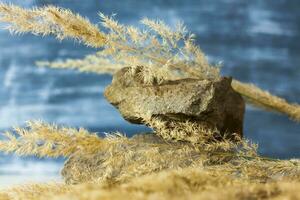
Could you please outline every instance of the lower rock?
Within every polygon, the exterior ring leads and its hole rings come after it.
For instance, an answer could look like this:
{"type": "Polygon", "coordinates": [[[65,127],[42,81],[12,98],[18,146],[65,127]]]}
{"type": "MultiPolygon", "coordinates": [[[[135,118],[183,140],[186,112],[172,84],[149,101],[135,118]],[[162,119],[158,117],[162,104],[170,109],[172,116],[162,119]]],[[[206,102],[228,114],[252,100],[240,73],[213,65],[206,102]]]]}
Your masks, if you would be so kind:
{"type": "Polygon", "coordinates": [[[202,165],[202,159],[200,159],[200,152],[187,142],[167,142],[153,134],[139,134],[130,139],[123,138],[112,143],[109,149],[91,155],[79,152],[72,155],[66,162],[62,171],[62,175],[66,183],[75,184],[90,181],[99,181],[107,183],[123,182],[131,178],[160,171],[166,169],[174,169],[183,168],[195,165],[199,167],[202,165]]]}

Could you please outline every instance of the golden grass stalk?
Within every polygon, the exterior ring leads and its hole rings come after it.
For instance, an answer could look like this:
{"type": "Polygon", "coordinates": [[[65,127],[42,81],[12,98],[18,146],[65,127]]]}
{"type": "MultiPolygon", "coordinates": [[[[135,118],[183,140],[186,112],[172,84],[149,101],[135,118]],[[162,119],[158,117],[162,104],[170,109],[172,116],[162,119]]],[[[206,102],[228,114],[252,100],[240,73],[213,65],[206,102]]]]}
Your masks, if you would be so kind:
{"type": "Polygon", "coordinates": [[[64,61],[50,62],[44,61],[40,61],[36,63],[39,67],[48,67],[62,69],[73,69],[77,70],[81,72],[89,72],[101,74],[113,74],[118,70],[122,69],[125,66],[119,63],[115,63],[110,59],[105,58],[103,57],[99,57],[96,55],[88,55],[83,59],[68,59],[64,61]]]}
{"type": "Polygon", "coordinates": [[[289,103],[284,99],[273,95],[268,92],[261,89],[252,84],[248,84],[240,82],[236,80],[232,80],[232,85],[233,89],[239,93],[246,99],[248,103],[252,104],[255,106],[260,107],[267,110],[278,112],[284,114],[288,116],[293,120],[300,122],[300,105],[298,104],[293,104],[289,103]]]}
{"type": "Polygon", "coordinates": [[[66,157],[78,151],[89,152],[94,152],[101,148],[105,145],[103,141],[96,134],[90,133],[83,129],[63,128],[65,127],[60,128],[54,125],[50,125],[39,121],[36,121],[27,123],[27,128],[15,128],[15,133],[7,132],[1,135],[6,139],[0,140],[0,151],[8,153],[15,153],[22,156],[33,155],[40,157],[59,157],[61,156],[66,157]]]}
{"type": "Polygon", "coordinates": [[[88,46],[95,47],[99,47],[103,46],[105,42],[105,38],[104,36],[95,25],[91,24],[88,19],[84,18],[77,14],[72,13],[70,10],[59,8],[53,6],[49,6],[41,8],[25,9],[17,6],[0,3],[0,22],[4,22],[8,24],[7,29],[15,33],[23,33],[32,32],[33,34],[45,36],[46,35],[54,35],[60,40],[67,38],[72,38],[78,41],[82,42],[88,46]]]}
{"type": "MultiPolygon", "coordinates": [[[[84,60],[86,65],[78,64],[78,60],[69,60],[63,64],[40,63],[40,65],[48,66],[56,68],[59,67],[66,68],[66,67],[82,69],[82,71],[102,72],[106,73],[108,63],[111,62],[110,67],[114,64],[118,65],[129,66],[138,66],[163,68],[167,68],[175,77],[178,73],[182,76],[186,76],[186,71],[194,75],[201,76],[203,78],[215,78],[219,76],[219,69],[209,65],[204,54],[198,46],[194,44],[194,35],[188,34],[184,26],[179,22],[174,31],[162,22],[145,19],[140,22],[144,25],[144,29],[138,29],[134,27],[120,24],[112,18],[104,15],[100,13],[102,27],[107,30],[106,33],[100,32],[98,28],[90,23],[87,19],[75,14],[68,10],[51,6],[41,8],[25,9],[15,6],[1,3],[0,6],[0,22],[4,22],[8,24],[8,29],[14,32],[21,33],[29,32],[40,35],[55,35],[59,40],[68,37],[84,42],[86,45],[94,47],[102,47],[103,49],[94,56],[92,61],[88,58],[84,60]],[[95,67],[96,63],[100,67],[95,67]],[[94,60],[97,56],[98,60],[94,60]]],[[[159,77],[159,70],[156,72],[159,77]]]]}

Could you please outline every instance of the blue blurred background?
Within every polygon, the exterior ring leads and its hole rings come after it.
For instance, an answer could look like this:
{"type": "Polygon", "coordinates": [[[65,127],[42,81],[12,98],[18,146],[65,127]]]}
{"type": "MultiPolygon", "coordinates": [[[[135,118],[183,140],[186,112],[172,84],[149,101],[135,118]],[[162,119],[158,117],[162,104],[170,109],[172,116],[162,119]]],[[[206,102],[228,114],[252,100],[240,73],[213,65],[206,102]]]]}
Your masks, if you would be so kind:
{"type": "MultiPolygon", "coordinates": [[[[300,102],[300,90],[298,81],[300,76],[300,42],[300,3],[296,0],[253,0],[249,1],[231,0],[218,0],[214,1],[194,0],[88,0],[84,1],[68,0],[13,0],[9,1],[1,0],[7,2],[26,7],[39,6],[50,4],[68,8],[85,16],[95,23],[99,22],[98,11],[109,15],[117,13],[117,19],[122,23],[139,26],[139,20],[144,17],[164,20],[168,24],[173,25],[179,20],[184,21],[190,31],[196,33],[197,41],[208,57],[211,62],[224,62],[222,74],[232,76],[236,79],[246,82],[251,82],[275,94],[283,97],[292,102],[300,102]]],[[[0,29],[0,131],[9,130],[13,126],[23,126],[26,120],[41,119],[47,122],[76,127],[84,127],[92,131],[105,132],[118,130],[129,135],[146,130],[143,126],[131,125],[122,119],[118,112],[103,99],[103,89],[111,82],[111,76],[105,75],[85,74],[67,70],[40,69],[34,66],[35,61],[44,60],[52,61],[67,58],[79,58],[96,51],[72,41],[59,42],[52,37],[41,38],[28,34],[21,36],[12,36],[6,31],[0,29]]],[[[248,106],[245,118],[245,136],[254,142],[259,144],[259,151],[262,155],[277,158],[300,158],[300,136],[299,125],[291,121],[287,117],[272,113],[265,112],[248,106]]],[[[62,165],[63,160],[38,160],[34,158],[20,158],[9,155],[0,155],[0,176],[8,178],[1,178],[0,185],[9,179],[14,182],[20,182],[21,178],[16,177],[30,174],[32,180],[32,171],[37,180],[46,175],[52,178],[57,178],[59,169],[62,165]],[[9,178],[14,175],[14,179],[9,178]]]]}

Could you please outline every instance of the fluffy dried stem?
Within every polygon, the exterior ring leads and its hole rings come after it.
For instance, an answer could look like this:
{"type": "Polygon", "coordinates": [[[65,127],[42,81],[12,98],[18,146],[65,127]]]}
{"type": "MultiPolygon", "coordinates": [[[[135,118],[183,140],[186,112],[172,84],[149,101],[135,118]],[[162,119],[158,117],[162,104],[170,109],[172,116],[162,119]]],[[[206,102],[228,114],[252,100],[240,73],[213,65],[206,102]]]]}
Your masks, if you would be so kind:
{"type": "Polygon", "coordinates": [[[46,67],[51,66],[51,68],[68,69],[73,69],[77,70],[81,72],[91,72],[101,74],[112,74],[116,72],[116,71],[121,69],[125,66],[118,63],[114,63],[112,60],[105,58],[101,58],[96,55],[89,55],[82,59],[68,59],[64,61],[56,62],[54,62],[40,61],[36,63],[39,67],[46,67]]]}
{"type": "Polygon", "coordinates": [[[238,142],[241,140],[238,135],[232,136],[237,138],[227,138],[227,135],[222,136],[220,132],[216,128],[214,129],[210,126],[204,123],[187,121],[169,121],[163,120],[157,117],[158,118],[154,118],[144,121],[151,127],[156,127],[152,129],[154,129],[156,133],[166,140],[186,141],[199,145],[210,144],[220,142],[220,140],[227,140],[231,139],[238,142]]]}
{"type": "Polygon", "coordinates": [[[125,66],[163,67],[173,72],[171,76],[177,76],[178,72],[182,77],[187,73],[204,78],[215,78],[219,76],[219,69],[209,65],[202,51],[194,43],[193,35],[189,35],[183,25],[179,23],[174,31],[162,22],[145,19],[141,21],[145,29],[138,29],[134,27],[121,25],[115,20],[100,13],[103,28],[107,29],[107,33],[100,32],[98,28],[90,23],[87,19],[75,14],[68,10],[51,6],[41,8],[25,9],[15,6],[1,3],[0,6],[0,21],[8,23],[8,29],[13,32],[22,33],[29,32],[40,35],[55,35],[59,40],[68,37],[84,42],[86,45],[94,47],[103,47],[102,51],[81,61],[77,60],[68,60],[64,63],[60,62],[51,64],[46,62],[39,64],[43,66],[48,66],[56,68],[76,68],[82,71],[87,71],[105,73],[113,71],[106,69],[113,65],[127,67],[125,66]]]}
{"type": "Polygon", "coordinates": [[[50,125],[39,121],[33,122],[27,122],[27,128],[15,128],[15,133],[7,132],[1,135],[6,139],[0,141],[0,151],[8,153],[15,153],[22,156],[33,155],[40,157],[59,157],[61,156],[66,157],[77,151],[92,152],[96,151],[104,146],[105,146],[104,142],[95,134],[89,132],[83,129],[61,128],[54,125],[50,125]]]}
{"type": "Polygon", "coordinates": [[[8,24],[6,28],[14,33],[24,33],[31,32],[36,35],[54,35],[60,40],[67,38],[72,38],[78,41],[82,42],[88,46],[95,47],[99,47],[103,46],[105,42],[105,38],[104,36],[95,25],[91,24],[88,19],[84,18],[77,14],[72,13],[70,10],[59,8],[53,6],[49,6],[41,8],[25,9],[17,6],[0,3],[0,22],[4,22],[8,24]]]}
{"type": "Polygon", "coordinates": [[[284,114],[288,116],[293,120],[300,122],[300,105],[298,104],[291,104],[289,103],[284,99],[273,95],[268,92],[261,89],[251,84],[242,83],[238,81],[234,80],[232,82],[232,87],[238,92],[243,95],[247,101],[255,106],[260,107],[267,110],[278,112],[284,114]]]}

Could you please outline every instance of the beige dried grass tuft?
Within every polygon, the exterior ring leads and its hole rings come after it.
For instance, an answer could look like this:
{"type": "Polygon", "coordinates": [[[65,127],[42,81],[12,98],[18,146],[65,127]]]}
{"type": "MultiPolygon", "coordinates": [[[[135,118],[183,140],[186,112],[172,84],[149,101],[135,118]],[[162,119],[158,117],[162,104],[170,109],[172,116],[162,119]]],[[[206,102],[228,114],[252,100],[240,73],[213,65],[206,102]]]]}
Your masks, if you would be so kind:
{"type": "Polygon", "coordinates": [[[15,128],[14,133],[10,132],[7,132],[1,135],[6,139],[0,140],[0,151],[8,153],[15,153],[22,156],[33,155],[40,157],[66,157],[77,151],[92,152],[96,151],[101,148],[105,145],[101,138],[99,138],[95,133],[90,133],[84,129],[77,129],[61,127],[44,123],[40,121],[32,121],[27,123],[27,128],[15,128]]]}
{"type": "Polygon", "coordinates": [[[68,60],[65,62],[54,63],[44,62],[37,63],[41,66],[48,66],[56,68],[76,68],[82,71],[88,71],[102,73],[112,72],[111,67],[115,65],[115,70],[120,66],[133,66],[156,67],[157,69],[163,67],[172,72],[172,76],[184,76],[188,72],[194,76],[202,76],[202,78],[215,78],[219,76],[219,69],[209,65],[204,54],[194,42],[194,35],[188,33],[182,23],[179,23],[174,30],[169,27],[162,22],[146,19],[140,21],[144,25],[144,29],[138,29],[134,27],[120,24],[111,17],[106,16],[100,13],[102,27],[108,31],[102,32],[94,25],[90,23],[87,19],[75,14],[68,10],[51,6],[41,8],[25,9],[17,6],[4,4],[0,4],[0,21],[4,22],[8,24],[7,28],[13,32],[18,33],[22,33],[31,32],[38,35],[55,35],[58,39],[73,38],[91,47],[100,47],[103,49],[93,56],[89,56],[82,60],[68,60]]]}
{"type": "Polygon", "coordinates": [[[48,6],[40,8],[26,9],[16,6],[12,4],[8,4],[0,3],[0,22],[8,23],[6,29],[10,30],[13,33],[21,34],[30,32],[36,35],[54,35],[60,40],[67,38],[72,38],[80,42],[83,42],[85,45],[93,47],[102,47],[105,43],[105,38],[104,36],[95,25],[91,24],[88,19],[84,18],[77,14],[72,13],[70,10],[59,8],[52,6],[48,6]]]}
{"type": "MultiPolygon", "coordinates": [[[[245,140],[234,142],[225,137],[215,140],[215,134],[208,132],[198,136],[202,139],[193,144],[191,143],[169,140],[165,140],[149,135],[144,138],[139,136],[129,139],[120,134],[107,135],[105,138],[101,138],[84,130],[80,130],[60,127],[39,122],[30,122],[27,129],[16,128],[17,137],[10,133],[5,134],[8,139],[0,141],[0,150],[5,152],[14,153],[21,155],[35,155],[41,157],[56,157],[60,156],[71,157],[67,163],[63,172],[67,181],[71,183],[80,183],[93,180],[110,183],[125,182],[135,177],[154,173],[168,169],[179,169],[191,166],[205,170],[222,170],[235,176],[238,172],[239,177],[263,181],[275,179],[279,177],[291,178],[291,180],[298,180],[300,177],[300,164],[298,160],[282,161],[258,156],[256,150],[257,146],[245,140]]],[[[172,131],[177,132],[180,128],[181,134],[185,129],[189,135],[193,131],[198,131],[192,124],[188,123],[174,130],[169,129],[163,130],[163,126],[159,131],[172,131]]],[[[156,135],[161,135],[157,131],[156,135]]]]}
{"type": "MultiPolygon", "coordinates": [[[[280,198],[284,196],[297,195],[295,187],[287,187],[300,184],[300,160],[277,160],[258,156],[256,152],[256,146],[244,140],[233,142],[225,138],[214,140],[215,135],[203,132],[202,139],[194,144],[170,140],[165,140],[153,135],[142,135],[129,139],[120,134],[108,135],[104,138],[100,138],[83,130],[65,128],[38,122],[30,122],[27,129],[16,128],[17,138],[10,133],[6,134],[9,140],[0,140],[0,150],[8,152],[14,152],[20,155],[33,155],[50,157],[65,156],[71,156],[64,169],[72,179],[71,183],[77,183],[77,186],[64,184],[38,184],[19,187],[0,192],[0,198],[5,199],[28,199],[32,200],[43,199],[96,199],[100,198],[109,199],[119,199],[123,197],[130,199],[173,199],[206,198],[210,197],[215,198],[224,197],[224,199],[239,199],[261,197],[276,197],[280,198]],[[56,144],[49,148],[47,144],[56,144]],[[276,193],[276,188],[280,188],[280,192],[276,193]],[[267,193],[271,187],[273,192],[267,193]]],[[[187,131],[187,135],[198,129],[192,124],[187,122],[176,130],[164,129],[163,125],[159,131],[187,131]]]]}

